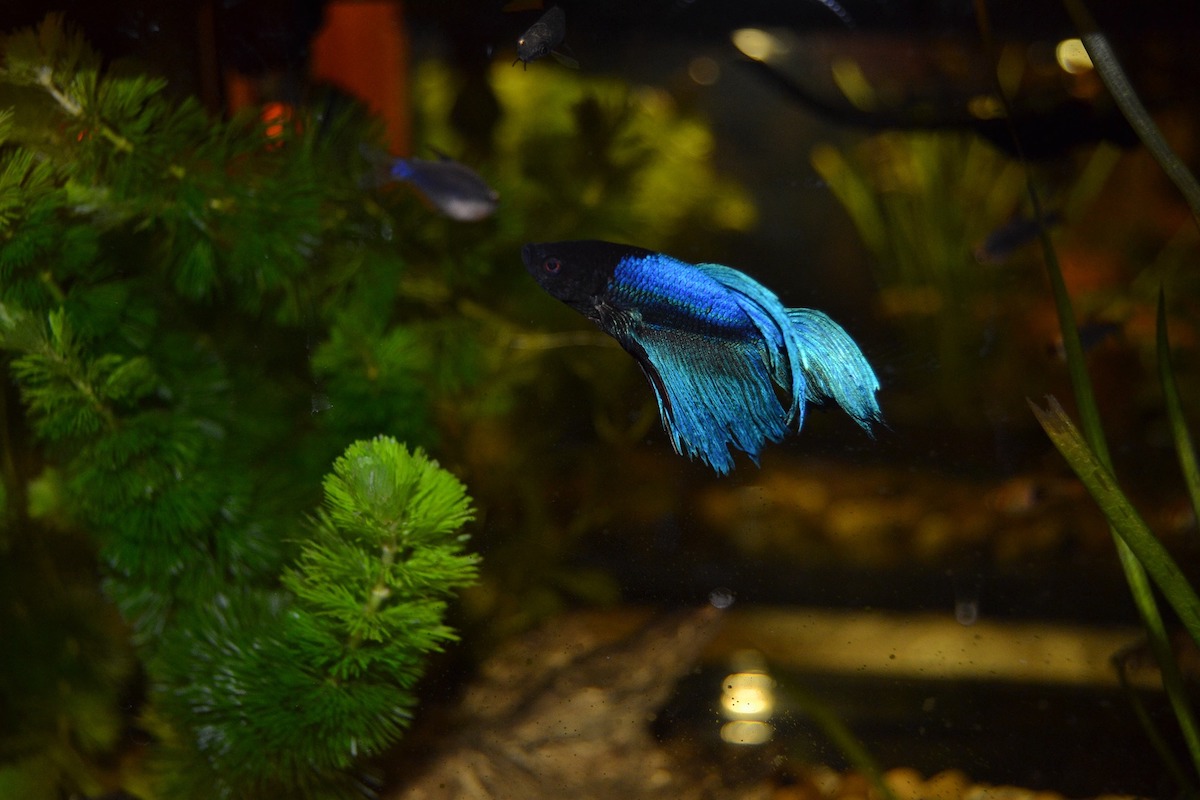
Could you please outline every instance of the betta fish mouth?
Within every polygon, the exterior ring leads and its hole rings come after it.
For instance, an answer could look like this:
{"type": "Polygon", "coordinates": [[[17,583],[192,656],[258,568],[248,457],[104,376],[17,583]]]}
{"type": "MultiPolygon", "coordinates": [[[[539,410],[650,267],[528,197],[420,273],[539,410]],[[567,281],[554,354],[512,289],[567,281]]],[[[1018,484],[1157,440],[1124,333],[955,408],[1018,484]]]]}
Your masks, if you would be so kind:
{"type": "Polygon", "coordinates": [[[522,247],[521,256],[526,267],[532,267],[537,257],[537,247],[533,244],[527,244],[522,247]]]}

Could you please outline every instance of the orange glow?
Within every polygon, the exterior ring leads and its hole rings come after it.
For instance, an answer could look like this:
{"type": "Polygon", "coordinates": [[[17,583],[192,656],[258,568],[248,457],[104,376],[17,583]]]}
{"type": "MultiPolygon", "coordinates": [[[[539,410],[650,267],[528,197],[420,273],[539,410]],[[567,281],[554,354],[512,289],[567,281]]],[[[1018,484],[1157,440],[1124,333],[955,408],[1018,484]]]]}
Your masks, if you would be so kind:
{"type": "Polygon", "coordinates": [[[294,121],[294,113],[292,107],[286,103],[278,102],[270,102],[264,105],[260,115],[260,119],[264,125],[264,133],[267,139],[271,141],[272,145],[279,145],[278,139],[284,134],[285,126],[294,121]]]}
{"type": "Polygon", "coordinates": [[[390,152],[400,155],[410,154],[408,63],[409,45],[400,2],[381,0],[348,1],[335,0],[326,6],[324,24],[312,43],[311,73],[313,78],[330,83],[358,98],[385,123],[390,152]]]}

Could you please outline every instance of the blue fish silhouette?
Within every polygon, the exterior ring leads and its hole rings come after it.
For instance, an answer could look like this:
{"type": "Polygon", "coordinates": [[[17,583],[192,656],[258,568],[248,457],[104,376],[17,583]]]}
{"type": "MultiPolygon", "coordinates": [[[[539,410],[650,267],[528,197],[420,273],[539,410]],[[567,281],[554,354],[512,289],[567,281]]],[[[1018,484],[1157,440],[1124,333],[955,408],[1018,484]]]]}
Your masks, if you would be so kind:
{"type": "Polygon", "coordinates": [[[363,145],[360,150],[370,166],[370,171],[362,182],[364,187],[376,187],[399,181],[409,183],[435,208],[449,218],[463,222],[481,221],[493,214],[497,207],[499,196],[475,171],[458,162],[443,156],[437,161],[415,158],[394,158],[379,150],[363,145]]]}
{"type": "Polygon", "coordinates": [[[528,271],[548,293],[580,312],[619,342],[637,360],[655,391],[662,421],[677,452],[704,461],[722,475],[734,467],[729,445],[746,453],[756,464],[766,441],[776,442],[803,425],[806,403],[833,400],[867,431],[882,418],[875,397],[879,382],[858,346],[841,327],[819,310],[785,308],[775,294],[740,271],[717,264],[692,264],[638,247],[599,241],[573,241],[525,245],[521,255],[528,271]]]}

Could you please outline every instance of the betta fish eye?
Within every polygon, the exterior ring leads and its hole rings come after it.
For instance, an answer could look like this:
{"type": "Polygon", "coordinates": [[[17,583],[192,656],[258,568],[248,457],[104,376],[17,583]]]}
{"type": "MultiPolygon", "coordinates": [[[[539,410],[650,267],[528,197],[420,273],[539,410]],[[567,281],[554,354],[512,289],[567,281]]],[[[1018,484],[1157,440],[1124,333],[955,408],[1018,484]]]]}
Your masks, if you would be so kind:
{"type": "Polygon", "coordinates": [[[549,274],[555,274],[559,273],[562,267],[562,263],[560,259],[552,257],[544,260],[543,265],[544,271],[549,274]]]}

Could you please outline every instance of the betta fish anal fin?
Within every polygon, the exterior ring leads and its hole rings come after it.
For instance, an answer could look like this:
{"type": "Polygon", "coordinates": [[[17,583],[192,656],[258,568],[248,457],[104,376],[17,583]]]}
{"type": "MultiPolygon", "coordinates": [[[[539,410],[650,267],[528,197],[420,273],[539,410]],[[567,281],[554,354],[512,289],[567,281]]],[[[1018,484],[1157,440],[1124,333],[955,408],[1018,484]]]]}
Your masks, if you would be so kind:
{"type": "Polygon", "coordinates": [[[781,442],[790,427],[782,413],[771,377],[760,358],[754,356],[754,342],[728,340],[633,323],[618,341],[636,360],[654,389],[663,425],[677,453],[706,463],[723,476],[735,466],[728,445],[746,453],[756,465],[765,441],[781,442]]]}

